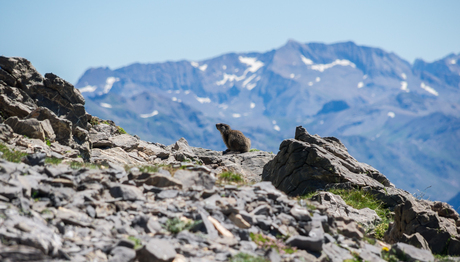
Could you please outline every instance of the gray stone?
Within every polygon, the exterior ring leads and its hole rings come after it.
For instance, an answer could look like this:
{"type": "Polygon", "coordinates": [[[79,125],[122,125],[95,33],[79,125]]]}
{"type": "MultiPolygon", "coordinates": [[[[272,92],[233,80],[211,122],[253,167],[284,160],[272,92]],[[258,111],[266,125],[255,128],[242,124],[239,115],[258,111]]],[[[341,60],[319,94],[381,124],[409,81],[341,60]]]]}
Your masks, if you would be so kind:
{"type": "Polygon", "coordinates": [[[14,132],[19,134],[24,135],[30,138],[36,138],[41,140],[44,141],[46,136],[41,124],[37,119],[28,119],[22,120],[15,116],[14,116],[5,120],[5,124],[9,125],[13,130],[14,132]]]}
{"type": "Polygon", "coordinates": [[[110,194],[115,198],[122,198],[123,200],[132,201],[141,200],[145,200],[145,197],[140,189],[134,186],[126,185],[117,185],[110,188],[110,194]]]}
{"type": "Polygon", "coordinates": [[[183,186],[182,182],[174,177],[159,173],[154,173],[156,174],[150,174],[148,178],[144,180],[139,181],[139,184],[144,184],[162,188],[163,187],[175,187],[182,188],[183,186]]]}
{"type": "Polygon", "coordinates": [[[129,262],[134,261],[134,260],[136,257],[136,251],[130,248],[123,246],[117,246],[110,251],[110,255],[111,257],[109,259],[110,262],[129,262]]]}
{"type": "Polygon", "coordinates": [[[38,165],[43,166],[45,163],[46,153],[33,153],[35,154],[28,155],[26,158],[26,160],[28,164],[33,166],[38,165]]]}
{"type": "Polygon", "coordinates": [[[434,257],[430,251],[417,248],[413,246],[403,243],[397,243],[392,246],[392,247],[390,251],[390,254],[395,254],[398,258],[403,259],[405,260],[403,261],[414,261],[427,262],[434,261],[434,257]]]}
{"type": "Polygon", "coordinates": [[[161,261],[169,262],[173,261],[176,255],[176,252],[174,248],[168,241],[159,239],[150,239],[146,245],[141,249],[137,250],[137,257],[140,262],[161,261]]]}
{"type": "Polygon", "coordinates": [[[327,215],[334,217],[348,217],[353,220],[367,228],[372,228],[381,221],[381,219],[374,210],[367,208],[360,209],[356,209],[346,204],[344,200],[339,196],[329,192],[320,192],[311,198],[316,201],[325,207],[325,211],[327,215]]]}
{"type": "Polygon", "coordinates": [[[188,188],[194,187],[195,188],[200,187],[208,190],[212,189],[215,184],[216,179],[212,176],[204,172],[197,171],[177,170],[174,175],[174,179],[178,180],[182,183],[184,192],[185,191],[189,189],[188,188]]]}
{"type": "Polygon", "coordinates": [[[421,249],[430,250],[428,242],[425,239],[421,234],[417,232],[409,236],[409,235],[403,233],[401,240],[404,243],[406,243],[421,249]]]}
{"type": "Polygon", "coordinates": [[[47,259],[49,259],[42,251],[36,248],[24,245],[22,245],[4,246],[0,245],[0,260],[5,262],[10,261],[43,261],[47,259]]]}
{"type": "Polygon", "coordinates": [[[333,243],[323,244],[323,253],[328,257],[328,261],[335,262],[341,262],[347,259],[353,259],[353,257],[347,249],[342,248],[337,245],[333,243]]]}
{"type": "Polygon", "coordinates": [[[296,205],[290,210],[290,214],[298,221],[311,221],[311,217],[309,212],[304,208],[298,205],[296,205]]]}
{"type": "Polygon", "coordinates": [[[52,73],[49,73],[45,74],[45,82],[44,82],[46,87],[56,90],[60,95],[71,103],[76,104],[85,104],[85,101],[79,90],[75,88],[74,87],[73,85],[52,73]]]}
{"type": "Polygon", "coordinates": [[[174,198],[178,195],[179,191],[175,190],[164,190],[155,196],[159,199],[165,199],[174,198]]]}
{"type": "Polygon", "coordinates": [[[286,244],[304,250],[316,252],[320,252],[323,250],[324,238],[309,237],[298,235],[297,236],[293,236],[286,240],[286,244]]]}
{"type": "Polygon", "coordinates": [[[22,189],[21,187],[11,186],[1,186],[0,189],[0,195],[5,197],[11,200],[19,197],[22,196],[22,189]]]}
{"type": "Polygon", "coordinates": [[[38,107],[30,113],[29,118],[38,119],[36,120],[43,121],[48,120],[54,132],[56,141],[65,145],[70,145],[72,141],[72,127],[73,125],[71,121],[57,116],[54,112],[49,109],[45,107],[38,107]]]}
{"type": "Polygon", "coordinates": [[[359,162],[351,156],[349,154],[346,148],[338,139],[331,137],[322,138],[316,135],[310,135],[303,127],[299,126],[296,130],[295,139],[284,140],[280,146],[280,151],[274,159],[264,166],[262,177],[263,181],[271,181],[275,187],[289,195],[302,195],[306,193],[326,186],[332,184],[349,182],[358,186],[370,186],[378,188],[382,188],[385,186],[391,186],[389,180],[382,174],[368,165],[359,162]]]}
{"type": "Polygon", "coordinates": [[[108,138],[108,139],[113,145],[113,146],[122,148],[123,150],[128,151],[135,149],[139,144],[139,140],[132,136],[128,134],[121,134],[123,135],[113,136],[108,138]]]}
{"type": "Polygon", "coordinates": [[[407,200],[395,208],[394,222],[385,236],[385,240],[390,243],[393,243],[401,241],[405,239],[404,234],[411,236],[412,234],[419,233],[428,243],[429,247],[433,253],[440,253],[447,248],[448,240],[453,236],[458,236],[457,228],[453,219],[441,217],[436,212],[431,209],[431,205],[429,201],[419,200],[407,200]]]}

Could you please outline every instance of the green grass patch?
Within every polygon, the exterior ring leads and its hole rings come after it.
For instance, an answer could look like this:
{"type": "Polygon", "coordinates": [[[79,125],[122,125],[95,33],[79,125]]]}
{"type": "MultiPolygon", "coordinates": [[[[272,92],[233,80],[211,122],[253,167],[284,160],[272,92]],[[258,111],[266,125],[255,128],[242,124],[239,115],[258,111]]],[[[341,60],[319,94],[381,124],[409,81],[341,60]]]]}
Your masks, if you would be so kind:
{"type": "Polygon", "coordinates": [[[134,244],[134,249],[138,249],[138,248],[142,247],[142,243],[141,240],[133,236],[129,236],[128,239],[129,240],[133,241],[135,245],[134,244]]]}
{"type": "Polygon", "coordinates": [[[254,148],[253,148],[248,151],[250,152],[257,152],[261,150],[254,148]]]}
{"type": "Polygon", "coordinates": [[[201,221],[201,220],[193,222],[191,221],[183,221],[176,217],[175,218],[169,219],[163,227],[170,232],[174,234],[176,234],[184,230],[188,230],[192,228],[194,226],[202,222],[201,221]]]}
{"type": "Polygon", "coordinates": [[[127,133],[122,127],[118,126],[117,129],[118,127],[118,132],[121,134],[127,134],[127,133]]]}
{"type": "Polygon", "coordinates": [[[291,254],[295,252],[296,252],[296,248],[294,247],[287,246],[281,239],[274,239],[262,234],[255,234],[251,232],[250,235],[251,240],[256,243],[259,247],[264,249],[273,248],[277,250],[280,254],[285,254],[283,253],[291,254]]]}
{"type": "MultiPolygon", "coordinates": [[[[383,240],[384,234],[387,230],[392,219],[389,208],[385,208],[385,204],[381,201],[377,199],[371,194],[361,189],[329,189],[328,191],[332,193],[340,196],[344,200],[346,204],[356,209],[369,208],[375,211],[382,220],[378,225],[376,225],[374,230],[376,239],[383,240]]],[[[301,199],[310,199],[319,192],[311,192],[305,195],[299,198],[301,199]]]]}
{"type": "Polygon", "coordinates": [[[140,172],[145,173],[154,173],[158,172],[159,169],[158,166],[151,166],[145,165],[147,166],[139,166],[138,168],[140,172]]]}
{"type": "Polygon", "coordinates": [[[392,219],[389,209],[384,207],[384,203],[376,198],[370,193],[360,189],[331,189],[330,192],[337,195],[341,196],[347,205],[351,206],[356,209],[369,208],[375,211],[382,220],[375,228],[375,238],[381,240],[384,238],[384,234],[387,230],[392,219]]]}
{"type": "Polygon", "coordinates": [[[0,142],[0,147],[1,157],[6,160],[12,162],[19,163],[23,157],[27,156],[29,154],[18,151],[12,150],[11,150],[5,145],[1,143],[0,142]]]}
{"type": "Polygon", "coordinates": [[[220,174],[219,175],[219,180],[221,181],[228,182],[243,183],[244,181],[244,180],[241,174],[239,174],[231,172],[224,172],[220,174]]]}
{"type": "Polygon", "coordinates": [[[231,262],[268,262],[270,261],[266,259],[261,257],[257,257],[244,253],[238,253],[229,260],[231,262]]]}
{"type": "Polygon", "coordinates": [[[45,158],[45,164],[49,164],[56,165],[60,164],[62,161],[62,159],[60,159],[53,157],[49,157],[45,158]]]}

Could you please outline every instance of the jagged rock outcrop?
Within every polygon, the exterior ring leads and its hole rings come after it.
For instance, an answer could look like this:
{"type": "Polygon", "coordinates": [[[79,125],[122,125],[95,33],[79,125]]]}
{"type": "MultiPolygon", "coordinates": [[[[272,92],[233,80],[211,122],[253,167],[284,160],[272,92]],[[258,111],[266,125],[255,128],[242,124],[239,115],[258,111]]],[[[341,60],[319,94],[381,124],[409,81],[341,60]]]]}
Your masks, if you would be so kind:
{"type": "Polygon", "coordinates": [[[53,74],[49,73],[44,77],[38,73],[29,61],[23,58],[11,58],[0,56],[0,112],[5,123],[13,128],[15,133],[44,141],[47,139],[51,142],[56,141],[79,151],[83,158],[88,160],[91,146],[85,132],[89,130],[90,126],[89,122],[91,115],[87,114],[84,107],[85,101],[81,93],[66,81],[53,74]]]}
{"type": "Polygon", "coordinates": [[[398,205],[395,210],[394,222],[391,226],[385,237],[386,241],[393,243],[405,240],[410,243],[415,236],[421,236],[427,243],[432,252],[439,254],[445,252],[450,255],[460,255],[460,223],[458,214],[450,206],[445,203],[422,200],[410,200],[398,205]]]}
{"type": "MultiPolygon", "coordinates": [[[[310,135],[303,127],[297,127],[294,139],[284,140],[280,146],[280,151],[275,158],[265,166],[262,175],[263,180],[270,181],[274,184],[276,188],[290,195],[301,195],[307,192],[330,188],[361,188],[374,196],[395,212],[394,222],[386,233],[386,239],[389,243],[406,242],[423,249],[429,249],[433,252],[439,254],[444,252],[450,255],[458,255],[460,225],[458,213],[446,203],[423,200],[418,200],[407,192],[394,187],[383,174],[366,164],[360,163],[349,155],[345,147],[338,139],[331,137],[322,138],[316,135],[310,135]]],[[[379,219],[372,210],[355,210],[344,203],[340,197],[327,192],[320,192],[314,198],[323,205],[322,209],[328,214],[339,220],[353,220],[371,229],[379,219]]]]}
{"type": "Polygon", "coordinates": [[[327,186],[333,184],[338,185],[348,183],[363,187],[368,186],[376,188],[381,188],[391,186],[390,182],[385,176],[369,165],[359,162],[350,155],[345,147],[338,139],[331,137],[322,138],[316,135],[310,135],[302,126],[297,127],[294,139],[288,139],[283,141],[280,146],[280,151],[274,159],[265,166],[262,175],[263,181],[271,181],[276,187],[291,196],[302,195],[310,191],[314,191],[318,189],[323,189],[327,186]]]}

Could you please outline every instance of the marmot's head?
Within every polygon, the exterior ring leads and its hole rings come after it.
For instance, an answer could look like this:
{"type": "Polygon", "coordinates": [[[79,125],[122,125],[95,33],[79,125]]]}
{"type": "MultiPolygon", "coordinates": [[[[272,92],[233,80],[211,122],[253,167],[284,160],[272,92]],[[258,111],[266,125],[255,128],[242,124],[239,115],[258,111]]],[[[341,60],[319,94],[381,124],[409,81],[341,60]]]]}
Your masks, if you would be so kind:
{"type": "Polygon", "coordinates": [[[216,128],[222,133],[226,131],[227,131],[231,130],[230,126],[226,124],[221,123],[217,123],[219,124],[216,124],[216,128]]]}

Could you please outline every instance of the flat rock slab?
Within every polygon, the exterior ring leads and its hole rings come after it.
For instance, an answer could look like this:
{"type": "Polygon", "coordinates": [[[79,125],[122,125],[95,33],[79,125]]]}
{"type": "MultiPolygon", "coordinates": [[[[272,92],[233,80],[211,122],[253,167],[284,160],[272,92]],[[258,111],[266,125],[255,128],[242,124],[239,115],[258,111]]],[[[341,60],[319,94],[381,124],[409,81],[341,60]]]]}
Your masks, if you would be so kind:
{"type": "Polygon", "coordinates": [[[150,262],[154,261],[163,262],[169,262],[173,261],[177,253],[171,243],[165,240],[157,239],[151,239],[144,247],[137,252],[137,257],[140,262],[150,262]]]}

